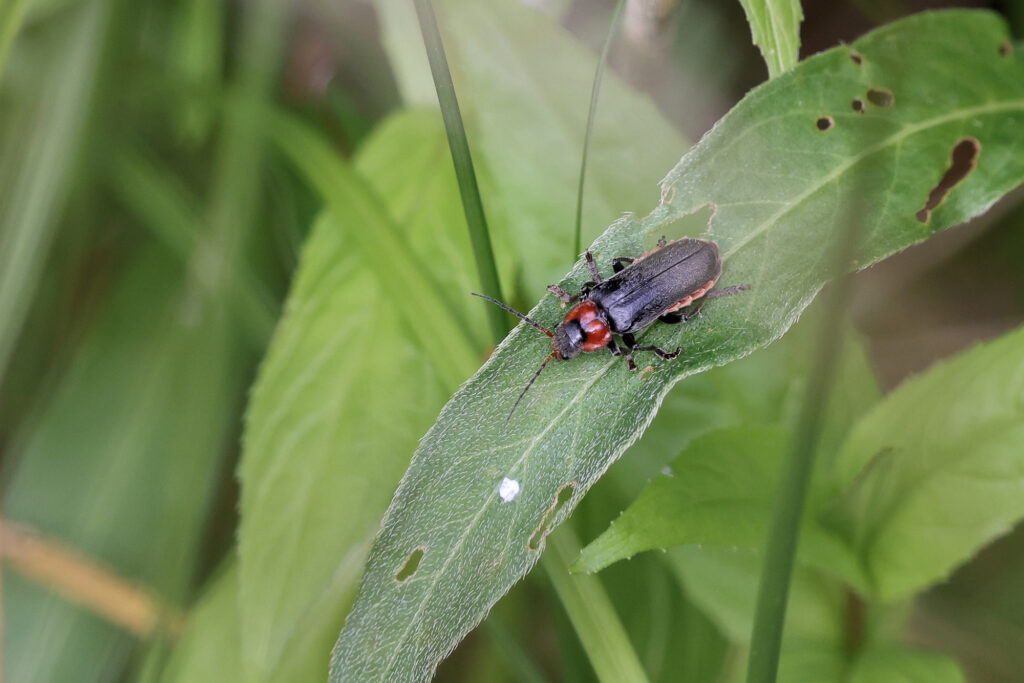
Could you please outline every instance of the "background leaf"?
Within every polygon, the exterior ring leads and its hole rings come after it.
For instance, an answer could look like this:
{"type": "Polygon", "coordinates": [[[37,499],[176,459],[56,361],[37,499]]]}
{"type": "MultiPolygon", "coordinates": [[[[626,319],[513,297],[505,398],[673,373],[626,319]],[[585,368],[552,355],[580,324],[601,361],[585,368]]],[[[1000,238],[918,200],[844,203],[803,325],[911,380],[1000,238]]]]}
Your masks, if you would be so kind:
{"type": "Polygon", "coordinates": [[[964,674],[953,659],[939,654],[912,650],[896,646],[875,646],[868,648],[856,658],[846,679],[852,683],[913,683],[917,681],[929,681],[937,683],[958,683],[965,680],[964,674]]]}
{"type": "MultiPolygon", "coordinates": [[[[415,444],[450,389],[408,331],[411,321],[382,290],[377,276],[361,262],[354,232],[381,235],[372,213],[359,223],[326,215],[317,222],[304,250],[284,320],[279,327],[257,383],[247,416],[241,477],[243,485],[240,545],[240,599],[243,653],[259,680],[281,680],[280,660],[307,642],[322,642],[319,677],[324,677],[329,645],[349,605],[374,531],[415,444]]],[[[361,151],[356,165],[376,186],[388,189],[390,213],[408,230],[407,241],[438,257],[438,264],[470,264],[468,237],[449,228],[462,214],[438,116],[430,111],[403,115],[382,126],[361,151]]],[[[472,273],[454,266],[443,269],[452,285],[465,289],[472,273]]],[[[442,326],[445,318],[433,316],[440,344],[463,332],[442,326]]],[[[448,366],[471,363],[473,357],[448,359],[448,366]]],[[[413,315],[431,315],[429,308],[415,307],[413,315]]]]}
{"type": "Polygon", "coordinates": [[[740,0],[750,25],[753,41],[759,48],[768,69],[769,78],[773,78],[793,67],[797,63],[800,44],[799,29],[803,16],[800,0],[740,0]]]}
{"type": "Polygon", "coordinates": [[[1024,516],[1024,505],[1019,494],[1024,468],[1024,328],[993,341],[982,344],[904,383],[861,420],[848,438],[836,463],[836,478],[845,488],[831,515],[831,521],[846,532],[869,572],[874,593],[884,601],[904,597],[942,578],[994,538],[1005,533],[1024,516]]]}
{"type": "MultiPolygon", "coordinates": [[[[565,273],[566,255],[571,252],[576,190],[596,55],[544,14],[516,2],[437,2],[437,14],[470,141],[489,224],[496,237],[495,251],[500,259],[504,247],[521,256],[522,279],[531,295],[565,273]]],[[[583,216],[583,238],[587,243],[624,210],[643,210],[655,195],[652,186],[685,149],[685,141],[647,97],[632,90],[610,71],[603,80],[601,105],[596,116],[583,216]]],[[[398,36],[406,22],[393,7],[383,14],[386,29],[398,36]]],[[[404,35],[405,42],[422,43],[418,33],[404,35]]],[[[390,37],[389,45],[399,44],[398,37],[390,37]]]]}
{"type": "MultiPolygon", "coordinates": [[[[826,280],[824,251],[835,223],[854,210],[869,228],[857,262],[861,267],[983,210],[1024,178],[1024,162],[1015,151],[1024,110],[1024,64],[998,54],[1007,32],[998,18],[986,13],[950,12],[920,15],[889,26],[856,42],[860,63],[842,46],[811,59],[749,94],[664,180],[664,204],[641,222],[629,216],[617,222],[592,246],[599,263],[644,250],[644,236],[695,234],[708,218],[694,213],[703,206],[715,208],[710,233],[728,260],[722,284],[751,283],[751,291],[715,303],[682,329],[657,326],[644,336],[644,343],[688,347],[681,359],[632,376],[623,364],[599,354],[550,367],[506,429],[507,407],[547,352],[547,340],[522,325],[503,342],[482,370],[458,391],[424,439],[395,496],[369,560],[360,593],[332,657],[332,680],[424,679],[495,601],[535,563],[545,532],[563,520],[583,494],[646,426],[668,388],[682,377],[737,358],[781,336],[826,280]],[[978,138],[986,156],[923,225],[915,216],[949,164],[950,150],[968,132],[978,138]],[[898,105],[873,109],[870,116],[850,111],[852,96],[878,86],[893,89],[898,105]],[[505,477],[519,480],[523,491],[510,503],[498,499],[498,486],[505,477]],[[395,577],[417,549],[423,550],[415,573],[400,583],[395,577]],[[827,112],[837,125],[822,132],[817,121],[827,112]],[[975,88],[959,87],[964,72],[973,74],[975,88]]],[[[544,324],[561,318],[559,303],[549,295],[530,315],[544,324]]],[[[579,262],[562,286],[574,291],[588,276],[579,262]]]]}

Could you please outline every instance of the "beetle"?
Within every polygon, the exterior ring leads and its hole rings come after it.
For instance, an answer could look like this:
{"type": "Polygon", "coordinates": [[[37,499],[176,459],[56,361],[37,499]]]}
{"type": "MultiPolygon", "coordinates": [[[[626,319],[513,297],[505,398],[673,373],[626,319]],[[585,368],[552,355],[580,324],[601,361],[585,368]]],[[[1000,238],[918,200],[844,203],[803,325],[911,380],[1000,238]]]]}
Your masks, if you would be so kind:
{"type": "Polygon", "coordinates": [[[570,295],[556,285],[549,285],[548,290],[558,295],[565,304],[575,303],[558,325],[551,331],[494,298],[476,292],[472,294],[496,304],[552,338],[552,352],[543,362],[521,393],[506,420],[507,424],[521,400],[549,362],[554,359],[567,360],[580,354],[608,349],[614,356],[624,356],[631,371],[637,371],[632,352],[648,351],[665,360],[675,359],[681,352],[682,346],[670,351],[654,346],[640,346],[634,336],[659,320],[671,324],[682,323],[695,316],[706,299],[736,293],[748,289],[746,284],[718,290],[711,290],[721,276],[722,264],[717,244],[708,240],[685,238],[669,242],[663,236],[654,249],[637,258],[619,257],[612,260],[614,275],[602,280],[591,251],[586,251],[585,256],[593,281],[585,283],[578,294],[570,295]],[[623,346],[616,341],[615,336],[622,338],[623,346]]]}

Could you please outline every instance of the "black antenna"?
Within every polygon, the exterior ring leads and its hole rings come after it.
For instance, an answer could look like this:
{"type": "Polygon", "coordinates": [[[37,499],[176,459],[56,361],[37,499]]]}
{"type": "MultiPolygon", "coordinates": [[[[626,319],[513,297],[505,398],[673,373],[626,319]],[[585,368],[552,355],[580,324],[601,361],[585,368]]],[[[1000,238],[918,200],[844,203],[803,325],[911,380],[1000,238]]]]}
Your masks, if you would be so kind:
{"type": "Polygon", "coordinates": [[[553,333],[546,328],[540,325],[525,315],[515,310],[503,303],[487,295],[471,292],[471,295],[487,300],[493,303],[524,321],[528,323],[548,336],[553,338],[553,333]]]}
{"type": "Polygon", "coordinates": [[[506,419],[505,426],[507,426],[513,414],[521,401],[529,389],[539,376],[549,362],[558,355],[557,351],[553,351],[543,362],[521,393],[518,398],[506,419]]]}

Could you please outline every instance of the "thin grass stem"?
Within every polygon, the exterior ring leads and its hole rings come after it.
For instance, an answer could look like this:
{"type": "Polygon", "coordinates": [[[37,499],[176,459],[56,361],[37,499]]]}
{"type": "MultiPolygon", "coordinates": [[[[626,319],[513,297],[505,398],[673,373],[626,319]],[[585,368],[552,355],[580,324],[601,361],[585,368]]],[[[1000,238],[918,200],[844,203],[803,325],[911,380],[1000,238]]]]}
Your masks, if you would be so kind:
{"type": "MultiPolygon", "coordinates": [[[[493,250],[468,143],[436,18],[430,0],[415,0],[415,6],[425,44],[451,152],[479,277],[483,292],[497,299],[503,299],[493,250]]],[[[494,343],[500,341],[509,330],[508,317],[498,309],[489,307],[488,314],[494,343]]]]}
{"type": "Polygon", "coordinates": [[[625,0],[618,0],[613,13],[599,59],[595,71],[582,154],[577,196],[572,261],[576,261],[579,257],[582,250],[582,213],[584,193],[585,177],[602,79],[610,48],[625,0]]]}

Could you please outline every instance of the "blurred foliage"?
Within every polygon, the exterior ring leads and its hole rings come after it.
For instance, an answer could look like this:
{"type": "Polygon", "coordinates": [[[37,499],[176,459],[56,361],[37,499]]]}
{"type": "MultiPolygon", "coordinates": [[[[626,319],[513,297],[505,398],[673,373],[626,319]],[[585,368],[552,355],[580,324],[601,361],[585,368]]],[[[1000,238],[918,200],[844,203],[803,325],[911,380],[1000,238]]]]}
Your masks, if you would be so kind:
{"type": "MultiPolygon", "coordinates": [[[[331,649],[353,600],[371,542],[414,449],[444,403],[491,351],[486,310],[466,293],[480,287],[413,6],[405,1],[9,0],[0,5],[0,480],[3,517],[97,562],[113,576],[182,610],[186,625],[135,633],[90,611],[75,573],[57,579],[5,560],[2,582],[4,681],[323,681],[331,649]]],[[[1019,365],[1024,314],[1024,215],[1014,194],[983,217],[857,276],[858,298],[822,440],[809,520],[848,540],[858,564],[844,573],[808,539],[793,585],[781,666],[782,679],[879,681],[1014,680],[1024,668],[1024,539],[1012,490],[1021,467],[1019,365]],[[931,362],[997,336],[880,397],[931,362]]],[[[611,565],[584,580],[560,574],[571,554],[515,586],[439,668],[438,680],[592,681],[610,670],[591,644],[608,633],[607,654],[631,649],[649,681],[732,681],[743,675],[760,563],[758,546],[777,454],[803,400],[820,312],[812,307],[784,339],[742,360],[688,378],[667,395],[647,431],[590,491],[552,545],[598,539],[623,510],[636,515],[667,481],[675,498],[644,515],[674,535],[642,547],[680,546],[611,565]]],[[[615,2],[439,2],[435,6],[464,115],[505,295],[524,311],[566,273],[590,85],[615,2]]],[[[793,66],[798,3],[704,1],[661,4],[662,13],[640,13],[628,2],[597,108],[583,216],[585,244],[626,210],[645,214],[658,203],[658,183],[699,136],[764,76],[761,49],[786,46],[771,74],[793,66]],[[784,32],[772,36],[743,19],[782,6],[784,32]]],[[[1020,141],[1018,121],[996,117],[955,129],[985,141],[970,203],[954,191],[931,220],[954,225],[1013,186],[986,175],[1002,139],[1020,141]]],[[[887,88],[924,88],[928,79],[952,79],[939,106],[951,111],[1002,86],[996,69],[964,81],[956,74],[999,57],[999,47],[962,32],[958,62],[887,88]]],[[[855,39],[881,16],[874,3],[804,3],[798,43],[821,47],[855,39]]],[[[706,159],[669,181],[677,185],[712,168],[742,176],[760,157],[706,159]]],[[[899,163],[906,171],[949,165],[949,146],[942,143],[899,163]]],[[[436,472],[420,486],[455,512],[467,500],[446,498],[454,470],[436,472]]],[[[815,104],[849,107],[843,83],[822,73],[815,104]]],[[[502,416],[522,377],[499,376],[502,416]]],[[[776,161],[811,166],[824,160],[780,149],[776,161]]],[[[892,195],[919,210],[921,193],[900,183],[892,195]]],[[[832,144],[857,145],[837,112],[832,144]]],[[[884,246],[875,258],[931,233],[928,229],[884,246]]],[[[1019,55],[1007,53],[998,69],[1019,69],[1019,55]]],[[[455,588],[441,597],[457,608],[466,595],[455,588]]],[[[747,257],[778,276],[760,251],[747,257]]],[[[533,361],[542,338],[523,348],[533,361]]]]}

